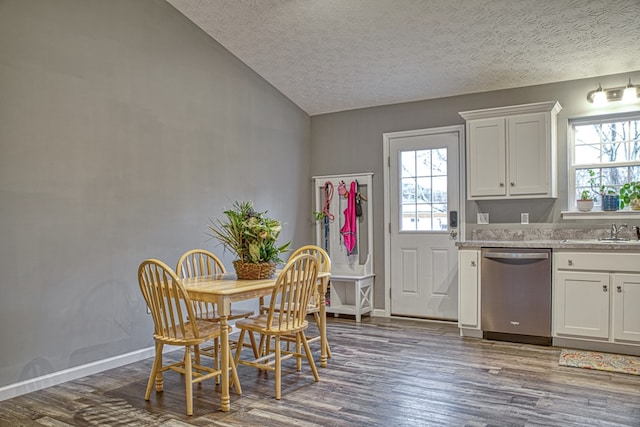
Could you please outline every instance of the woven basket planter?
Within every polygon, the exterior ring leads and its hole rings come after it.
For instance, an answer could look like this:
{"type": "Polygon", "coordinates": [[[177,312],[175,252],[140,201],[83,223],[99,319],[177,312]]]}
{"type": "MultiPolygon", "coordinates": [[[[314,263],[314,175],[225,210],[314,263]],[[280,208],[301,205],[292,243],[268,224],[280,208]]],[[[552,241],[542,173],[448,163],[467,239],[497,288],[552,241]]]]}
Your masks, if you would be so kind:
{"type": "Polygon", "coordinates": [[[275,275],[276,265],[275,263],[247,263],[240,260],[235,260],[233,263],[238,279],[262,279],[271,278],[275,275]]]}

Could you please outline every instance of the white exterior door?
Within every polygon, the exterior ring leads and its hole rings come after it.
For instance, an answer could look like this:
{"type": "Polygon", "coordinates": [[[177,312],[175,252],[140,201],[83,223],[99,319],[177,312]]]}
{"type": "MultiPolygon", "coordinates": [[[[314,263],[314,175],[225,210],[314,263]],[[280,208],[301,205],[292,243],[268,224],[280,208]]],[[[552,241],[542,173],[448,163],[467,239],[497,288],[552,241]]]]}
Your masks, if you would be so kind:
{"type": "Polygon", "coordinates": [[[458,238],[458,227],[462,218],[459,211],[460,197],[460,144],[463,139],[463,126],[385,134],[385,148],[388,153],[388,193],[385,199],[385,210],[388,214],[388,244],[386,265],[389,270],[390,304],[390,315],[438,319],[457,320],[458,287],[457,280],[457,251],[455,244],[458,238]]]}

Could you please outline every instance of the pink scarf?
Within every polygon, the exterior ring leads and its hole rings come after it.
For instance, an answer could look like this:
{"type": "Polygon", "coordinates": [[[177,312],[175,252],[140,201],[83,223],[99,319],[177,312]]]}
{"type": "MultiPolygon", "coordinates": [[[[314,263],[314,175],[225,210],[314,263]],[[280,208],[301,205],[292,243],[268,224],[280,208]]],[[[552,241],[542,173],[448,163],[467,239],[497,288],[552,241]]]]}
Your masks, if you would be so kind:
{"type": "Polygon", "coordinates": [[[350,190],[347,197],[347,207],[344,212],[345,218],[345,223],[341,229],[341,233],[343,237],[343,241],[348,252],[348,255],[352,253],[356,245],[356,208],[355,208],[357,188],[354,180],[350,185],[350,190]]]}

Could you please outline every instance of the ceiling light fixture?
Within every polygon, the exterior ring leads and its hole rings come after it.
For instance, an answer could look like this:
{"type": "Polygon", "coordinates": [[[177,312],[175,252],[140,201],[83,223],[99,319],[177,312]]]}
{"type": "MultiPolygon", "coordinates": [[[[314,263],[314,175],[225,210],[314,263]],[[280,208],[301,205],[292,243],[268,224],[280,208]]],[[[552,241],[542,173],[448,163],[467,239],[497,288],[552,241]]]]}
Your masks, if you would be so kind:
{"type": "Polygon", "coordinates": [[[590,91],[587,95],[587,100],[597,106],[601,106],[606,104],[609,102],[621,101],[632,103],[638,101],[638,86],[633,86],[629,77],[629,83],[625,86],[603,89],[600,84],[596,90],[590,91]]]}
{"type": "Polygon", "coordinates": [[[624,91],[622,100],[626,103],[631,103],[636,102],[638,98],[637,89],[634,85],[631,84],[631,82],[630,77],[628,83],[624,91]]]}

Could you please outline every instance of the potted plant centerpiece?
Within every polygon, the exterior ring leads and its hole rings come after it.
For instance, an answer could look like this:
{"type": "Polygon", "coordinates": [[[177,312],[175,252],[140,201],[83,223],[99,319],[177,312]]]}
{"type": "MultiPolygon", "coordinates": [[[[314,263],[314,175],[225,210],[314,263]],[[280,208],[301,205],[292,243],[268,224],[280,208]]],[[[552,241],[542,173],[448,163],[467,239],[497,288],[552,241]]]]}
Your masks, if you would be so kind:
{"type": "Polygon", "coordinates": [[[260,279],[273,277],[277,263],[281,263],[280,254],[287,251],[291,242],[278,246],[276,243],[282,228],[280,221],[266,217],[267,211],[261,212],[255,211],[251,201],[239,202],[235,201],[232,209],[224,211],[225,220],[217,219],[209,226],[211,236],[221,242],[225,248],[234,253],[237,257],[233,264],[239,279],[260,279]]]}
{"type": "Polygon", "coordinates": [[[619,190],[620,204],[621,209],[626,206],[630,206],[632,210],[640,210],[640,181],[631,181],[621,186],[619,190]]]}

